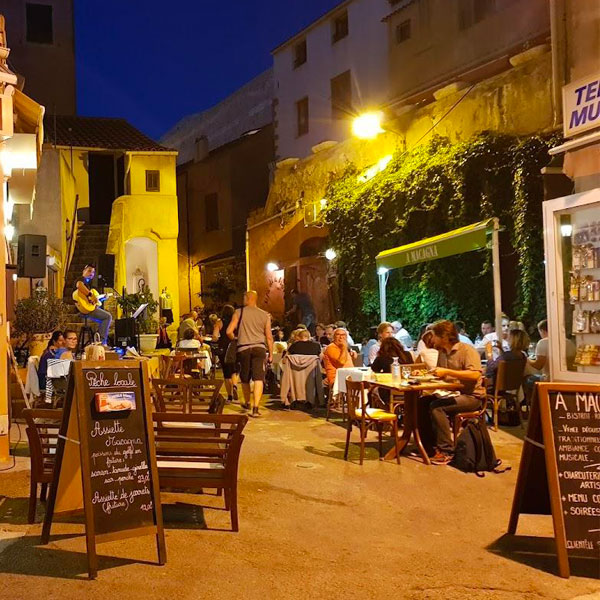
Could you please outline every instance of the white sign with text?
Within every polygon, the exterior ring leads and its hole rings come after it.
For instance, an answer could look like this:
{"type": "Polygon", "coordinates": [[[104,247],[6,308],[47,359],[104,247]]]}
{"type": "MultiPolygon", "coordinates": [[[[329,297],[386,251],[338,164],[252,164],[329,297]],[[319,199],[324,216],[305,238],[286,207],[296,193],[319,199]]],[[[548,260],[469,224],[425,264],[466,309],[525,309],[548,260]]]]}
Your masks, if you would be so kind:
{"type": "Polygon", "coordinates": [[[592,129],[600,127],[600,71],[585,78],[569,84],[563,87],[563,109],[564,133],[565,137],[572,137],[577,134],[588,131],[592,129]]]}

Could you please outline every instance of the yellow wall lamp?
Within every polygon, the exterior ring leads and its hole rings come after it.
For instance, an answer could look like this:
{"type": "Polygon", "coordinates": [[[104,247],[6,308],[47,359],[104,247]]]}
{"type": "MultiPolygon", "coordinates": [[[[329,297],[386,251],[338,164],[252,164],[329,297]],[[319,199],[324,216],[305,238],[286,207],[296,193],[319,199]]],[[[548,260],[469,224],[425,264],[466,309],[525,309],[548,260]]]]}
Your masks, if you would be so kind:
{"type": "Polygon", "coordinates": [[[369,111],[355,117],[352,123],[352,132],[354,136],[360,139],[374,139],[376,136],[385,131],[382,125],[384,121],[384,113],[381,111],[369,111]]]}

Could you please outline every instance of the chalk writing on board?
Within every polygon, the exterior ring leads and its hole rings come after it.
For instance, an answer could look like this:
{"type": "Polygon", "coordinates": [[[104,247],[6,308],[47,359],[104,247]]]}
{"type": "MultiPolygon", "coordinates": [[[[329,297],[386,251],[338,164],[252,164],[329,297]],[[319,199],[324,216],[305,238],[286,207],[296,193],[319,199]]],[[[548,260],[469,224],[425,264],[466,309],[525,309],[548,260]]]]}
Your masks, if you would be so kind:
{"type": "Polygon", "coordinates": [[[558,391],[549,393],[551,403],[554,439],[556,454],[560,493],[566,533],[566,546],[568,550],[583,553],[598,552],[600,548],[600,539],[598,527],[600,516],[600,394],[585,392],[562,392],[558,391]]]}
{"type": "Polygon", "coordinates": [[[137,386],[131,372],[125,373],[114,372],[112,378],[108,378],[103,371],[86,371],[85,376],[90,389],[102,389],[110,387],[125,388],[136,388],[137,386]]]}

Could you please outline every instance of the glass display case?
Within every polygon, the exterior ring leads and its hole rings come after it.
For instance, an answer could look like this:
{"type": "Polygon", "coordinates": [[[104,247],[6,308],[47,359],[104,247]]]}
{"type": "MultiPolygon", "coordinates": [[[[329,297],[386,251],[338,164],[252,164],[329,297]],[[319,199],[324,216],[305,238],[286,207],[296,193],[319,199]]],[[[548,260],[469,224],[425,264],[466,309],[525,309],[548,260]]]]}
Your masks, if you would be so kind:
{"type": "Polygon", "coordinates": [[[548,319],[548,351],[550,379],[554,381],[592,382],[600,383],[600,188],[590,191],[544,202],[544,230],[548,319]]]}

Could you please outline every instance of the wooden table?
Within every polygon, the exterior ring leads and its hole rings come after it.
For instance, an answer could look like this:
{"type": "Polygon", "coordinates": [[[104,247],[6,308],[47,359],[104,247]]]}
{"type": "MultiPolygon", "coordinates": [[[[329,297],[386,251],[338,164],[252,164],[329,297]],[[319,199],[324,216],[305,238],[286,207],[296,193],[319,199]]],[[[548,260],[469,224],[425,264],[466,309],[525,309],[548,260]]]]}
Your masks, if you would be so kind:
{"type": "MultiPolygon", "coordinates": [[[[404,395],[404,424],[403,433],[400,439],[399,448],[400,454],[404,450],[413,436],[417,446],[425,464],[430,465],[431,463],[428,455],[423,445],[419,428],[418,415],[419,411],[418,403],[422,392],[427,391],[432,392],[436,390],[460,391],[464,389],[463,385],[459,383],[453,383],[442,381],[424,382],[412,385],[403,385],[397,381],[386,380],[380,381],[369,380],[364,382],[370,385],[384,388],[394,392],[402,392],[404,395]]],[[[395,459],[396,450],[393,446],[387,453],[384,458],[387,460],[395,459]]]]}

